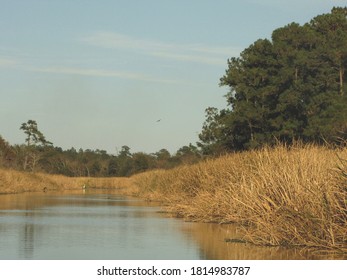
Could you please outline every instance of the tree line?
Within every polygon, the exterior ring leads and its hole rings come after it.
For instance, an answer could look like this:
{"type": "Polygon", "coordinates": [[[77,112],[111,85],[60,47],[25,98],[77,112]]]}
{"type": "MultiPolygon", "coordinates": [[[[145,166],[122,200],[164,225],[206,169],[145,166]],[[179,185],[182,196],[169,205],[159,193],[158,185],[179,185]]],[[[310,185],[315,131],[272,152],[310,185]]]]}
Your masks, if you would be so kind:
{"type": "Polygon", "coordinates": [[[264,145],[273,145],[279,142],[291,145],[296,139],[306,143],[327,143],[346,142],[347,134],[347,8],[332,8],[331,13],[320,15],[303,25],[292,23],[273,31],[271,39],[259,39],[243,51],[239,57],[233,57],[228,60],[228,67],[220,80],[220,86],[227,86],[230,90],[226,96],[227,107],[221,110],[211,107],[206,109],[206,118],[196,146],[191,144],[184,146],[172,155],[165,149],[149,154],[139,152],[131,154],[129,146],[123,146],[118,154],[112,156],[103,150],[63,149],[46,140],[44,136],[38,129],[36,121],[30,120],[22,124],[20,128],[26,134],[25,145],[11,145],[0,136],[0,166],[27,171],[37,171],[70,176],[129,176],[136,173],[158,168],[170,168],[183,164],[195,163],[206,157],[232,151],[239,151],[258,148],[264,145]]]}
{"type": "Polygon", "coordinates": [[[272,145],[279,142],[289,144],[296,140],[319,143],[328,142],[334,142],[345,139],[347,134],[347,88],[346,84],[347,50],[347,8],[332,8],[331,13],[320,15],[303,25],[292,23],[273,31],[271,40],[267,39],[260,39],[256,41],[242,52],[239,57],[233,57],[228,60],[228,68],[220,80],[220,86],[227,86],[230,90],[226,96],[227,108],[220,110],[211,107],[206,109],[206,120],[199,136],[200,140],[199,146],[205,154],[216,154],[227,151],[244,150],[256,148],[266,145],[272,145]]]}
{"type": "Polygon", "coordinates": [[[196,146],[191,144],[180,148],[173,156],[165,148],[155,153],[148,154],[141,152],[131,153],[129,146],[123,146],[117,155],[108,154],[105,150],[77,149],[73,148],[65,150],[59,147],[55,147],[53,143],[49,142],[38,128],[36,120],[30,120],[22,124],[20,128],[26,134],[25,144],[17,145],[11,145],[4,139],[0,135],[0,167],[10,168],[23,171],[38,172],[43,172],[51,174],[59,174],[77,177],[84,176],[88,177],[129,176],[134,174],[152,169],[163,169],[172,168],[181,164],[191,164],[196,162],[202,157],[196,146]]]}

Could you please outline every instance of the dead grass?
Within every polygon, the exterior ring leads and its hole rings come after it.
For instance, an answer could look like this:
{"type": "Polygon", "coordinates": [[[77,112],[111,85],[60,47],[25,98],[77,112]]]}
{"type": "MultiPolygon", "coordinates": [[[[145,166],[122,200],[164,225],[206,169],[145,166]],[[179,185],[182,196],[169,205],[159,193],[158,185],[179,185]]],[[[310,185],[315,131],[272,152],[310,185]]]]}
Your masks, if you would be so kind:
{"type": "Polygon", "coordinates": [[[60,175],[52,175],[37,173],[22,172],[5,169],[0,169],[0,194],[18,193],[25,192],[59,191],[80,189],[84,186],[87,188],[105,188],[118,189],[125,194],[132,194],[136,192],[136,190],[130,186],[132,186],[130,178],[102,178],[80,177],[68,177],[60,175]]]}
{"type": "Polygon", "coordinates": [[[163,201],[174,214],[195,221],[226,223],[234,222],[239,224],[244,230],[244,239],[255,244],[276,246],[280,245],[291,246],[301,246],[332,250],[347,254],[347,180],[340,171],[346,172],[346,166],[341,166],[338,159],[347,158],[347,149],[334,150],[324,147],[296,145],[290,148],[279,146],[275,148],[264,148],[260,150],[233,154],[191,166],[185,166],[166,171],[155,171],[137,175],[133,177],[140,191],[140,196],[163,201]]]}

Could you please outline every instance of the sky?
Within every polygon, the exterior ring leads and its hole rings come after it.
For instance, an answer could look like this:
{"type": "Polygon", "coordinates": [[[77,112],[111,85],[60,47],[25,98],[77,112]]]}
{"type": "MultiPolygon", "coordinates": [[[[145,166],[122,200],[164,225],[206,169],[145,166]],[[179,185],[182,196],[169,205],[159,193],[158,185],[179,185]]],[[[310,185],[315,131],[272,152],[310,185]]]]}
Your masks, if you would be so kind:
{"type": "Polygon", "coordinates": [[[55,145],[64,149],[75,148],[104,150],[112,154],[118,153],[123,145],[129,146],[132,152],[154,153],[164,148],[174,154],[182,146],[196,143],[205,118],[205,109],[209,107],[226,108],[225,95],[229,88],[219,86],[219,80],[225,73],[228,58],[239,56],[240,52],[258,39],[270,38],[273,30],[293,22],[304,24],[317,15],[330,12],[332,6],[347,6],[346,0],[158,0],[0,0],[0,135],[11,144],[23,144],[26,135],[18,128],[30,119],[37,121],[39,130],[55,145]]]}

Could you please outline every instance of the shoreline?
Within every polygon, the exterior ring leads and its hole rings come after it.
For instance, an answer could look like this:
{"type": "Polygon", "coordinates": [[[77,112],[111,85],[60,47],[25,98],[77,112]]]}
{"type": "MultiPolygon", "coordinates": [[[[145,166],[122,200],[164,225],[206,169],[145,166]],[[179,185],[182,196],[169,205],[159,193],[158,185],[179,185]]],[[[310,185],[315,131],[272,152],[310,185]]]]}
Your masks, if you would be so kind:
{"type": "Polygon", "coordinates": [[[225,223],[236,223],[243,232],[243,241],[262,246],[278,246],[311,248],[315,251],[328,251],[347,255],[347,179],[343,174],[346,170],[346,165],[341,164],[341,159],[347,159],[347,148],[339,149],[330,149],[326,147],[311,145],[297,145],[292,147],[280,146],[252,151],[231,154],[189,166],[183,166],[170,170],[156,170],[132,176],[139,189],[139,196],[151,200],[159,200],[165,205],[168,211],[189,221],[225,223]]]}
{"type": "Polygon", "coordinates": [[[339,158],[347,158],[347,149],[333,150],[312,145],[288,148],[281,146],[254,151],[231,154],[192,165],[179,167],[169,170],[157,170],[141,173],[128,178],[93,178],[89,177],[79,178],[33,173],[26,173],[12,170],[0,169],[0,194],[11,193],[75,190],[85,187],[93,189],[107,188],[117,190],[123,195],[135,196],[145,200],[159,201],[164,209],[175,216],[191,221],[237,224],[243,233],[242,241],[262,246],[300,247],[320,251],[347,254],[347,187],[347,179],[339,173],[339,158]]]}

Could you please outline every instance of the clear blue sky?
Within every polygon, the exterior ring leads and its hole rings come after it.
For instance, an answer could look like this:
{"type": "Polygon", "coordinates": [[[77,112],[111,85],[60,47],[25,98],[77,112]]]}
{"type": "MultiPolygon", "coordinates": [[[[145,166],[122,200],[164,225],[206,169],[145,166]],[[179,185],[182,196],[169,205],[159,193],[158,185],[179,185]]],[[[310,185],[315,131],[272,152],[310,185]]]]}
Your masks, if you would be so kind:
{"type": "Polygon", "coordinates": [[[179,148],[190,143],[195,144],[204,121],[204,109],[210,106],[224,108],[226,104],[224,96],[228,89],[218,87],[219,79],[225,72],[228,58],[239,55],[242,50],[259,38],[270,38],[273,30],[292,22],[305,23],[316,15],[329,12],[333,6],[346,6],[346,1],[332,0],[189,0],[71,0],[0,0],[0,135],[12,144],[24,143],[25,135],[19,128],[22,123],[30,119],[36,120],[40,129],[49,141],[62,148],[104,149],[113,154],[123,145],[128,145],[132,152],[155,152],[164,147],[173,153],[179,148]]]}

